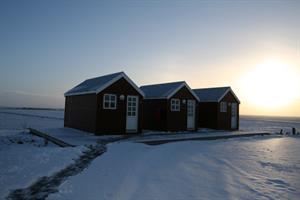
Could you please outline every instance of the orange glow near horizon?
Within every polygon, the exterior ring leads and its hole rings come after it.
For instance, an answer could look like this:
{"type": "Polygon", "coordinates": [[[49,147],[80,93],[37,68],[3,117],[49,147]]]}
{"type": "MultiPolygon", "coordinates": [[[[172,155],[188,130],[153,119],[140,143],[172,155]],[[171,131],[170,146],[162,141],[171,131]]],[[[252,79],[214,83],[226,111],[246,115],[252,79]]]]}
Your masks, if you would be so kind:
{"type": "Polygon", "coordinates": [[[259,64],[253,69],[244,75],[239,82],[240,84],[243,95],[252,106],[262,110],[271,110],[280,109],[284,107],[292,104],[297,101],[300,97],[300,79],[298,70],[287,64],[277,60],[272,59],[270,60],[266,60],[259,64]]]}

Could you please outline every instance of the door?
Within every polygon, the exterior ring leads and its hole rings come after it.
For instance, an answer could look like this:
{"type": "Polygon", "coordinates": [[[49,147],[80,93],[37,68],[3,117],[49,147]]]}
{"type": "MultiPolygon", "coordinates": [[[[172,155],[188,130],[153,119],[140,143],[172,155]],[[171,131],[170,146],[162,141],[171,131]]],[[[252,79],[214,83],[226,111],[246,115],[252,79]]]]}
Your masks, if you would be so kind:
{"type": "Polygon", "coordinates": [[[187,129],[190,130],[194,130],[195,128],[195,100],[187,100],[187,129]]]}
{"type": "Polygon", "coordinates": [[[126,119],[126,132],[130,133],[131,132],[137,132],[138,126],[138,96],[127,96],[127,100],[126,119]]]}
{"type": "Polygon", "coordinates": [[[237,129],[237,103],[231,103],[231,129],[237,129]]]}

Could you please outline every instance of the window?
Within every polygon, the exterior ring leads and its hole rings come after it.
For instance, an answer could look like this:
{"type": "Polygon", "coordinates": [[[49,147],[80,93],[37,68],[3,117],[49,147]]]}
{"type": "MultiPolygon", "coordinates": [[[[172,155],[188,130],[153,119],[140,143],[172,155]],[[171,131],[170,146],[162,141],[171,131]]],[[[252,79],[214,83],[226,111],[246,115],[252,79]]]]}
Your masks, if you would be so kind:
{"type": "Polygon", "coordinates": [[[116,102],[117,98],[116,95],[112,94],[104,94],[103,99],[103,109],[116,109],[116,102]]]}
{"type": "Polygon", "coordinates": [[[220,112],[227,112],[227,103],[225,102],[221,102],[220,105],[220,112]]]}
{"type": "Polygon", "coordinates": [[[171,99],[171,111],[180,111],[180,100],[178,99],[171,99]]]}

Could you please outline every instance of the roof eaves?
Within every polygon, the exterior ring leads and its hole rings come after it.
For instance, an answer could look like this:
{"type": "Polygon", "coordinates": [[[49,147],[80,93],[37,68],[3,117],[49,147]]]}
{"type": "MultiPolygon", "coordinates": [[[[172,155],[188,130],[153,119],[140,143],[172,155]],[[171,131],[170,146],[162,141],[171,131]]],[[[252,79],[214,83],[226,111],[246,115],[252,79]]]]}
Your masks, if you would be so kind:
{"type": "Polygon", "coordinates": [[[122,71],[121,76],[127,80],[140,94],[142,96],[144,97],[142,98],[145,98],[145,94],[132,80],[123,72],[122,71]]]}
{"type": "Polygon", "coordinates": [[[181,85],[176,88],[172,93],[167,96],[167,99],[171,98],[171,97],[183,87],[186,86],[187,88],[196,99],[199,103],[200,100],[199,97],[195,94],[193,90],[189,87],[187,83],[184,81],[181,85]]]}
{"type": "Polygon", "coordinates": [[[69,96],[82,95],[87,94],[91,94],[95,93],[96,95],[96,91],[88,91],[84,92],[80,92],[68,93],[69,92],[64,93],[65,98],[66,97],[69,96]]]}
{"type": "Polygon", "coordinates": [[[240,105],[240,101],[231,88],[230,86],[218,100],[219,103],[229,91],[230,92],[231,92],[234,97],[238,102],[240,105]]]}
{"type": "Polygon", "coordinates": [[[143,99],[148,100],[162,99],[169,99],[166,97],[146,97],[143,99]]]}
{"type": "Polygon", "coordinates": [[[96,94],[100,93],[102,91],[106,88],[111,85],[117,81],[121,78],[122,78],[122,73],[120,74],[109,81],[105,84],[101,86],[101,87],[96,90],[96,94]]]}
{"type": "Polygon", "coordinates": [[[184,86],[184,82],[181,84],[176,88],[168,95],[166,97],[168,100],[170,98],[184,86]]]}

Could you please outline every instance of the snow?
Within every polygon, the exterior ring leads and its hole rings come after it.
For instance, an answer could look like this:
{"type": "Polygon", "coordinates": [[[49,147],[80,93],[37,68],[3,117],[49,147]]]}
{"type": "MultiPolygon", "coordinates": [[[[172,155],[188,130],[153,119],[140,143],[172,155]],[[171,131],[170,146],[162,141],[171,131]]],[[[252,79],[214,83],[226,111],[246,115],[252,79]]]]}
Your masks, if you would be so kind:
{"type": "Polygon", "coordinates": [[[119,72],[111,74],[110,74],[94,78],[88,79],[84,81],[78,85],[66,92],[65,95],[71,95],[86,92],[92,92],[96,93],[96,91],[100,88],[104,86],[111,81],[116,78],[123,75],[125,73],[123,72],[119,72]]]}
{"type": "Polygon", "coordinates": [[[51,128],[62,127],[64,122],[63,117],[64,112],[61,110],[33,110],[11,109],[2,109],[1,107],[0,112],[0,129],[4,130],[5,129],[10,130],[14,129],[15,130],[22,130],[26,128],[32,127],[37,128],[51,128]]]}
{"type": "Polygon", "coordinates": [[[284,133],[292,133],[292,127],[296,128],[299,133],[300,129],[300,118],[298,117],[275,117],[255,116],[242,116],[240,119],[240,131],[264,131],[274,133],[279,133],[281,129],[282,129],[284,133]]]}
{"type": "MultiPolygon", "coordinates": [[[[59,192],[50,195],[48,199],[141,199],[194,199],[300,199],[300,136],[278,136],[273,135],[247,138],[207,141],[186,141],[154,146],[150,146],[134,142],[141,141],[141,137],[113,143],[108,145],[107,152],[94,160],[90,166],[79,174],[68,178],[59,188],[59,192]]],[[[119,136],[98,136],[69,128],[63,128],[63,110],[38,110],[6,109],[0,108],[0,199],[5,198],[11,190],[28,187],[40,177],[54,174],[74,162],[86,149],[85,145],[95,144],[102,140],[108,139],[119,136]],[[72,148],[62,148],[50,143],[45,143],[43,139],[34,136],[25,131],[27,127],[36,128],[65,141],[79,146],[72,148]]],[[[173,134],[166,132],[144,132],[143,137],[148,139],[188,137],[198,137],[228,134],[262,132],[278,133],[282,128],[284,133],[291,133],[294,126],[300,132],[300,118],[256,117],[242,116],[240,120],[240,130],[236,132],[218,131],[202,129],[195,133],[185,132],[173,134]]]]}
{"type": "Polygon", "coordinates": [[[70,128],[51,128],[47,129],[41,129],[41,131],[49,135],[64,141],[68,143],[68,144],[77,145],[94,145],[102,141],[103,140],[109,139],[116,138],[120,137],[120,135],[109,135],[97,136],[92,133],[82,131],[70,128]]]}
{"type": "Polygon", "coordinates": [[[186,83],[183,81],[177,81],[179,82],[174,82],[158,84],[146,85],[140,87],[140,88],[145,94],[147,99],[148,98],[166,98],[173,92],[180,87],[186,83]]]}
{"type": "Polygon", "coordinates": [[[199,98],[200,100],[200,102],[219,102],[220,98],[232,88],[228,87],[217,87],[215,88],[205,88],[193,89],[193,90],[199,98]]]}
{"type": "Polygon", "coordinates": [[[0,108],[0,113],[3,112],[15,114],[26,115],[24,116],[30,115],[39,117],[59,119],[63,120],[64,118],[64,110],[62,109],[29,109],[11,108],[0,108]]]}
{"type": "Polygon", "coordinates": [[[58,171],[73,162],[73,159],[77,158],[86,148],[82,146],[79,146],[75,148],[62,148],[50,143],[45,143],[43,139],[34,136],[28,133],[24,128],[31,126],[39,128],[61,127],[63,124],[63,120],[42,117],[40,116],[56,117],[61,115],[62,111],[58,111],[42,110],[38,111],[26,110],[15,110],[0,109],[0,188],[0,199],[4,199],[8,194],[10,190],[27,187],[37,180],[39,177],[51,175],[53,173],[58,171]]]}
{"type": "Polygon", "coordinates": [[[45,146],[44,141],[40,138],[32,136],[27,133],[15,131],[7,131],[0,131],[0,194],[0,198],[4,197],[8,195],[9,190],[26,187],[34,182],[40,177],[49,175],[63,168],[72,162],[72,159],[77,158],[86,148],[82,146],[74,148],[60,148],[49,143],[45,146]],[[18,144],[18,142],[22,142],[22,144],[18,144]]]}
{"type": "Polygon", "coordinates": [[[117,199],[184,199],[188,200],[201,199],[299,199],[300,193],[300,137],[269,138],[265,137],[255,137],[250,139],[237,139],[213,141],[181,142],[155,146],[148,146],[141,144],[126,142],[109,145],[107,153],[93,161],[92,165],[82,173],[76,176],[72,177],[61,186],[58,193],[50,195],[49,199],[108,199],[112,200],[117,199]]]}

